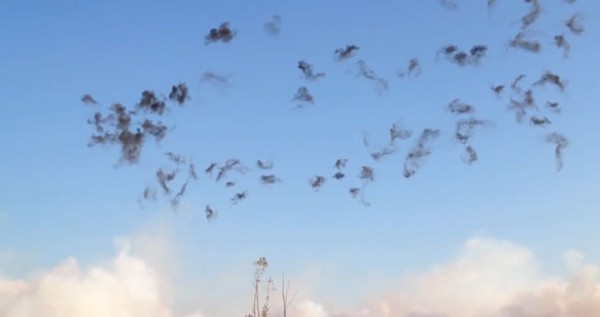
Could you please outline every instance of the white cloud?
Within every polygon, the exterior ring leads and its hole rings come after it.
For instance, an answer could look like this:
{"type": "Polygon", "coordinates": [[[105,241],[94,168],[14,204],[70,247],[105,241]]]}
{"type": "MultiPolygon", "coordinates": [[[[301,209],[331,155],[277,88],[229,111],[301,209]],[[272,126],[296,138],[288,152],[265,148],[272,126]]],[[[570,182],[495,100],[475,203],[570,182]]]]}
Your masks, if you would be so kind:
{"type": "MultiPolygon", "coordinates": [[[[7,317],[78,317],[82,316],[93,317],[170,317],[174,315],[168,307],[168,302],[160,289],[160,278],[156,270],[140,258],[131,255],[128,244],[124,243],[115,258],[108,265],[94,266],[84,270],[75,258],[69,258],[37,279],[29,281],[20,281],[0,280],[0,316],[7,317]]],[[[203,316],[200,312],[191,316],[203,316]]]]}
{"type": "Polygon", "coordinates": [[[427,270],[423,273],[408,278],[394,291],[370,297],[371,316],[444,317],[564,317],[572,316],[585,317],[600,316],[600,287],[599,270],[597,266],[584,263],[582,254],[575,252],[568,252],[565,256],[565,263],[568,271],[565,276],[546,277],[542,276],[532,252],[525,248],[506,242],[489,239],[474,238],[468,241],[455,259],[427,270]]]}
{"type": "MultiPolygon", "coordinates": [[[[347,303],[347,307],[327,306],[327,299],[313,298],[306,293],[298,298],[288,310],[288,317],[530,317],[600,317],[600,268],[585,262],[583,254],[573,251],[567,252],[564,257],[566,270],[564,276],[543,276],[532,252],[526,248],[511,243],[490,239],[475,238],[468,241],[454,259],[405,278],[394,290],[379,294],[365,294],[362,309],[351,310],[358,303],[347,303]]],[[[106,316],[125,317],[206,317],[201,310],[186,315],[178,314],[173,310],[170,288],[166,287],[163,265],[170,266],[162,257],[171,255],[150,246],[168,247],[167,241],[160,237],[161,244],[145,238],[140,242],[120,240],[118,252],[114,258],[105,264],[83,268],[76,259],[70,258],[36,278],[29,280],[9,280],[0,278],[0,317],[102,317],[106,316]],[[150,252],[150,261],[135,253],[150,252]]],[[[243,311],[243,307],[225,307],[238,301],[221,298],[224,309],[214,315],[230,316],[226,310],[243,311]]],[[[280,307],[276,304],[272,307],[273,317],[283,316],[280,307]]]]}
{"type": "Polygon", "coordinates": [[[447,314],[449,310],[459,317],[488,315],[507,302],[511,294],[526,289],[537,279],[533,255],[528,250],[509,243],[483,239],[472,239],[466,243],[458,258],[448,263],[435,267],[426,273],[410,278],[397,294],[392,295],[390,299],[382,303],[388,312],[386,316],[396,315],[399,308],[404,314],[413,313],[442,313],[447,314]]]}
{"type": "Polygon", "coordinates": [[[574,251],[567,252],[564,257],[566,272],[561,276],[544,276],[540,270],[533,253],[529,249],[507,242],[490,239],[475,238],[468,241],[454,259],[405,278],[394,290],[379,294],[365,294],[364,309],[352,312],[333,310],[315,300],[300,303],[294,309],[295,316],[358,317],[544,317],[600,317],[600,269],[595,265],[585,263],[583,255],[574,251]]]}
{"type": "Polygon", "coordinates": [[[330,317],[329,313],[325,311],[324,307],[320,304],[310,301],[301,301],[291,306],[289,311],[287,315],[297,317],[330,317]]]}
{"type": "MultiPolygon", "coordinates": [[[[85,272],[81,270],[76,260],[71,257],[48,273],[39,280],[21,288],[20,293],[8,288],[13,298],[5,307],[0,308],[2,315],[7,317],[44,316],[76,316],[84,314],[91,316],[140,316],[144,314],[151,316],[169,316],[163,306],[156,291],[154,272],[137,259],[130,257],[126,254],[120,254],[109,269],[93,268],[85,272]]],[[[0,293],[0,298],[6,295],[0,293]]]]}

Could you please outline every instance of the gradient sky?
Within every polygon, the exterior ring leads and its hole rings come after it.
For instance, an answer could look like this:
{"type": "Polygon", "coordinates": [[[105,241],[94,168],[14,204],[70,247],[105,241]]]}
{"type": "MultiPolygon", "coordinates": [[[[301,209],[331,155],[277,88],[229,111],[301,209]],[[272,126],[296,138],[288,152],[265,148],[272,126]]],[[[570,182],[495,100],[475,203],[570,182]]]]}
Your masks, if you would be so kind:
{"type": "MultiPolygon", "coordinates": [[[[266,255],[275,276],[284,271],[312,285],[313,296],[333,301],[354,301],[372,289],[389,287],[397,278],[451,259],[472,236],[505,240],[532,249],[544,272],[560,272],[563,252],[576,248],[592,263],[599,263],[600,139],[597,135],[600,112],[597,61],[600,2],[580,0],[571,5],[561,1],[541,1],[545,10],[529,33],[543,44],[540,55],[510,48],[507,43],[520,30],[519,20],[529,9],[522,1],[501,2],[488,11],[485,1],[458,1],[458,9],[446,9],[435,0],[375,1],[41,1],[4,1],[0,6],[0,143],[3,149],[0,161],[0,276],[16,280],[53,267],[71,255],[88,266],[114,255],[114,237],[130,237],[141,231],[167,235],[178,258],[178,280],[194,291],[212,283],[234,287],[249,285],[253,259],[266,255]],[[172,106],[163,121],[178,126],[160,143],[146,142],[139,164],[115,167],[120,155],[117,146],[86,147],[93,129],[85,122],[94,112],[119,102],[132,107],[146,88],[165,95],[177,82],[186,82],[192,99],[183,107],[172,106]],[[191,185],[177,213],[162,196],[156,203],[137,203],[146,185],[155,185],[155,169],[170,166],[162,153],[170,150],[191,157],[199,168],[235,156],[250,165],[258,159],[275,161],[275,172],[284,182],[271,186],[259,185],[257,170],[239,181],[249,192],[248,199],[233,207],[227,200],[236,192],[204,177],[191,185]],[[563,94],[549,86],[534,89],[541,109],[546,100],[560,101],[563,112],[549,116],[553,125],[543,128],[517,123],[507,108],[509,90],[499,100],[490,89],[491,84],[509,84],[520,73],[529,75],[522,84],[531,85],[546,69],[560,74],[569,84],[563,94]],[[409,129],[439,128],[442,132],[424,166],[409,180],[402,176],[403,159],[416,137],[403,142],[396,154],[374,163],[361,141],[365,132],[375,144],[384,145],[392,123],[401,122],[409,129]],[[477,132],[472,141],[481,159],[470,166],[460,161],[461,147],[451,136],[456,117],[443,108],[455,97],[476,106],[477,116],[495,123],[477,132]],[[450,42],[465,50],[478,43],[490,47],[480,66],[460,67],[436,56],[436,50],[450,42]],[[348,179],[341,183],[329,182],[317,193],[306,182],[314,174],[332,175],[336,158],[349,158],[348,179]],[[361,184],[356,176],[365,163],[375,168],[376,180],[365,189],[370,208],[361,205],[347,193],[347,187],[361,184]],[[553,146],[543,141],[546,134],[556,131],[563,133],[570,141],[563,170],[556,172],[553,146]],[[209,29],[228,21],[238,34],[230,43],[203,44],[209,29]],[[354,76],[360,58],[389,83],[389,90],[379,94],[371,81],[354,76]],[[315,97],[315,106],[293,110],[292,98],[299,86],[308,86],[315,97]],[[303,59],[328,75],[317,82],[306,82],[296,66],[303,59]],[[418,77],[400,79],[394,74],[413,57],[419,57],[423,69],[418,77]],[[581,13],[586,30],[581,36],[570,35],[562,22],[575,13],[581,13]],[[361,47],[356,56],[344,62],[335,61],[333,51],[350,43],[361,47]],[[568,59],[552,44],[553,35],[565,33],[572,47],[568,59]],[[280,33],[275,36],[264,33],[263,26],[275,13],[283,19],[280,33]],[[200,81],[206,70],[228,77],[227,87],[200,81]],[[212,223],[204,220],[204,205],[213,205],[220,214],[212,223]],[[92,94],[100,105],[83,105],[79,100],[84,93],[92,94]],[[189,286],[195,278],[208,284],[189,286]]],[[[210,291],[202,290],[205,302],[218,303],[228,296],[250,296],[250,289],[210,291]]],[[[205,311],[219,312],[216,304],[205,311]]]]}

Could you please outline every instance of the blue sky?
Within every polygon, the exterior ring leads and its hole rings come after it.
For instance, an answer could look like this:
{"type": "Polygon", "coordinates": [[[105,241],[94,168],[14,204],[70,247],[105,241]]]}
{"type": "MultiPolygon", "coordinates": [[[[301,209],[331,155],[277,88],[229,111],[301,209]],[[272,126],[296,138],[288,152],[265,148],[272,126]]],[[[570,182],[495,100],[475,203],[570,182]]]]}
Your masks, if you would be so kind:
{"type": "MultiPolygon", "coordinates": [[[[600,95],[595,86],[600,67],[596,64],[599,2],[542,1],[543,14],[528,32],[543,45],[539,55],[507,47],[510,40],[520,29],[519,18],[529,11],[525,3],[499,3],[489,11],[484,1],[458,1],[458,9],[448,10],[435,1],[255,1],[126,1],[8,1],[0,6],[2,48],[0,59],[0,144],[4,145],[0,171],[4,184],[0,199],[0,276],[15,280],[52,267],[72,255],[88,266],[114,255],[113,239],[146,230],[168,235],[178,256],[178,282],[189,283],[189,275],[212,284],[232,277],[250,278],[252,261],[261,255],[269,258],[275,275],[284,270],[299,279],[313,269],[321,273],[312,286],[325,301],[355,300],[397,278],[451,259],[470,238],[479,236],[509,241],[532,249],[545,272],[560,272],[563,252],[576,248],[592,263],[600,263],[597,241],[600,141],[596,134],[600,95]],[[192,99],[183,107],[173,106],[162,119],[177,126],[161,143],[146,142],[139,164],[114,167],[120,157],[117,147],[86,147],[93,129],[85,122],[94,112],[119,102],[132,107],[146,88],[165,95],[178,81],[187,83],[192,99]],[[146,185],[155,185],[155,170],[170,167],[162,152],[181,152],[200,168],[236,156],[251,166],[256,159],[272,160],[282,183],[268,186],[259,185],[256,169],[238,181],[250,197],[234,207],[227,201],[236,192],[204,177],[189,186],[180,209],[175,213],[162,195],[156,203],[137,203],[146,185]],[[548,85],[533,90],[541,109],[546,100],[557,100],[563,109],[561,115],[548,114],[553,124],[543,128],[517,124],[507,108],[509,88],[499,100],[490,89],[491,84],[509,84],[519,73],[527,74],[523,84],[530,85],[546,70],[557,73],[569,83],[564,93],[548,85]],[[444,106],[456,97],[475,106],[477,115],[494,123],[476,133],[472,141],[481,158],[471,166],[461,162],[461,145],[451,137],[456,118],[444,106]],[[441,129],[430,156],[415,176],[407,180],[401,175],[404,157],[423,128],[441,129]],[[401,143],[396,153],[375,163],[361,142],[365,132],[374,144],[385,145],[389,127],[396,121],[415,131],[414,137],[401,143]],[[436,51],[451,42],[464,50],[481,43],[489,48],[480,65],[461,67],[436,56],[436,51]],[[349,186],[361,185],[356,176],[363,164],[374,167],[376,179],[364,193],[371,206],[364,207],[346,193],[349,186]],[[308,179],[316,174],[333,175],[335,159],[348,158],[348,178],[339,184],[330,180],[318,193],[309,188],[308,179]],[[569,138],[563,170],[556,172],[553,146],[543,141],[545,135],[558,130],[569,138]],[[208,30],[228,21],[237,34],[230,43],[203,44],[208,30]],[[372,82],[354,75],[359,59],[388,81],[389,90],[378,93],[372,82]],[[315,97],[315,105],[295,110],[292,99],[299,86],[307,86],[315,97]],[[302,59],[328,75],[316,82],[305,81],[296,65],[302,59]],[[586,30],[579,36],[569,34],[562,21],[579,12],[586,30]],[[423,70],[414,78],[399,78],[394,74],[417,56],[423,70]],[[361,47],[355,57],[335,62],[333,50],[351,44],[361,47]],[[572,47],[568,59],[552,44],[553,35],[565,33],[572,47]],[[282,16],[282,28],[277,36],[265,34],[262,26],[275,15],[282,16]],[[200,82],[206,70],[228,77],[228,86],[200,82]],[[202,212],[207,203],[219,210],[219,218],[207,223],[202,212]],[[92,94],[100,105],[83,105],[79,100],[84,93],[92,94]]],[[[223,294],[246,296],[249,290],[223,290],[223,294]]],[[[205,290],[205,302],[218,302],[205,290]]]]}

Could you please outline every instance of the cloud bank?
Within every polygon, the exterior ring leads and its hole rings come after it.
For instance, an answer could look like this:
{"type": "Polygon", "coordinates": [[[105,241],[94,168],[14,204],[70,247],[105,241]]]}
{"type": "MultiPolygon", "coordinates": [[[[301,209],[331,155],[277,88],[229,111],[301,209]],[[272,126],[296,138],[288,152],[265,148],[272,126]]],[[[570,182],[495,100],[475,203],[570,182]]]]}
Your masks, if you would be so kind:
{"type": "MultiPolygon", "coordinates": [[[[51,270],[32,280],[0,280],[0,317],[83,317],[135,317],[139,316],[156,317],[171,317],[175,315],[170,311],[166,294],[161,289],[162,282],[157,269],[152,267],[144,260],[131,254],[130,245],[127,241],[121,240],[120,247],[114,259],[105,265],[94,266],[87,269],[82,268],[75,258],[69,257],[51,270]]],[[[202,317],[201,313],[197,312],[188,317],[202,317]]]]}
{"type": "Polygon", "coordinates": [[[345,312],[327,311],[318,302],[302,303],[297,317],[317,316],[328,317],[390,317],[394,316],[415,317],[600,317],[600,283],[598,266],[585,263],[583,255],[574,251],[567,252],[564,257],[566,271],[564,276],[543,276],[532,252],[526,248],[506,242],[490,239],[475,238],[468,241],[458,255],[452,260],[405,279],[394,291],[369,296],[365,301],[365,309],[357,312],[345,312]]]}
{"type": "MultiPolygon", "coordinates": [[[[591,317],[600,316],[600,282],[598,266],[586,263],[582,254],[574,251],[567,252],[564,257],[565,274],[558,276],[543,276],[532,250],[511,243],[491,239],[475,238],[466,242],[462,249],[453,259],[405,278],[394,290],[380,293],[365,294],[361,310],[342,311],[328,307],[326,299],[304,297],[296,299],[289,309],[287,317],[390,317],[394,316],[417,317],[558,317],[564,316],[591,317]]],[[[30,280],[0,280],[0,316],[5,317],[102,317],[106,316],[119,317],[205,317],[199,310],[186,315],[176,315],[172,309],[170,299],[161,285],[164,285],[160,271],[143,259],[132,254],[127,243],[122,243],[115,257],[108,263],[83,269],[76,259],[70,258],[38,277],[30,280]]],[[[278,317],[283,315],[274,301],[271,316],[278,317]]],[[[219,299],[226,306],[226,299],[219,299]]],[[[351,308],[354,303],[348,303],[351,308]]]]}
{"type": "MultiPolygon", "coordinates": [[[[0,278],[0,317],[104,317],[108,316],[115,317],[172,317],[176,316],[170,309],[171,289],[167,280],[171,266],[168,248],[169,241],[164,233],[153,232],[154,236],[146,234],[136,236],[133,240],[119,238],[114,240],[118,250],[115,256],[108,262],[85,268],[74,257],[69,257],[53,268],[38,276],[25,280],[9,280],[0,278]]],[[[202,317],[201,312],[193,312],[185,317],[202,317]]]]}

